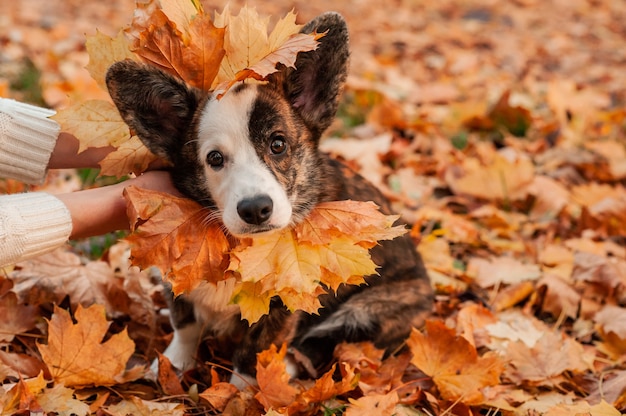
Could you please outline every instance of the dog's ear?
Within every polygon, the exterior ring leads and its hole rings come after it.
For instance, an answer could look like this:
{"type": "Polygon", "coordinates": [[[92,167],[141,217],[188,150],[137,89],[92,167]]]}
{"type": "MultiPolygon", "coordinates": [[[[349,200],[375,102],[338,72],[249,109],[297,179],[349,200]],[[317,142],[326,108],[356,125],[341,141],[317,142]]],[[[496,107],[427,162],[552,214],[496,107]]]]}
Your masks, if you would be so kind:
{"type": "Polygon", "coordinates": [[[347,76],[349,55],[348,30],[344,19],[339,13],[327,12],[312,20],[302,28],[301,33],[326,33],[319,41],[318,49],[312,51],[299,53],[295,63],[295,68],[286,68],[270,78],[270,82],[274,83],[277,88],[281,89],[294,108],[302,117],[308,128],[312,131],[315,140],[319,139],[324,130],[329,127],[335,116],[338,107],[340,95],[347,76]]]}
{"type": "Polygon", "coordinates": [[[106,81],[109,92],[123,119],[153,153],[170,162],[182,144],[199,102],[199,93],[189,88],[181,81],[156,68],[129,60],[114,63],[108,70],[106,76],[106,81]]]}

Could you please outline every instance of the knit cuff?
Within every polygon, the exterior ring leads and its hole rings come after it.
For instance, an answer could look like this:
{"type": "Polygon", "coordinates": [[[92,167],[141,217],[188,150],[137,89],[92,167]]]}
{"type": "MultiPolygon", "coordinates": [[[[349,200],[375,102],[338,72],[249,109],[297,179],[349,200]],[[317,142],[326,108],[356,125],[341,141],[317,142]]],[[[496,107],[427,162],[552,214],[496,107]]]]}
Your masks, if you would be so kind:
{"type": "Polygon", "coordinates": [[[39,192],[33,192],[19,194],[5,195],[0,198],[0,267],[40,255],[63,245],[68,239],[72,230],[72,221],[70,213],[66,206],[57,198],[50,194],[39,192]]]}
{"type": "Polygon", "coordinates": [[[0,99],[0,157],[0,177],[10,177],[31,184],[41,184],[45,177],[48,163],[60,131],[59,123],[47,117],[54,115],[55,111],[23,103],[9,99],[0,99]]]}

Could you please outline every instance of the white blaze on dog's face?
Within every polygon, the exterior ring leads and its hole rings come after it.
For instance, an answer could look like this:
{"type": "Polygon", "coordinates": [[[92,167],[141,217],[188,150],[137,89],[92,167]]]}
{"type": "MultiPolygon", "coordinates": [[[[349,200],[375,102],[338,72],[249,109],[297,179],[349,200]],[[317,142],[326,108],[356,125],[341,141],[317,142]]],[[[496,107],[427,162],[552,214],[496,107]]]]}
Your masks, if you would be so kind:
{"type": "Polygon", "coordinates": [[[239,236],[283,228],[289,225],[292,219],[292,205],[285,189],[264,159],[278,157],[287,150],[288,142],[281,131],[272,132],[268,137],[251,137],[250,119],[257,97],[257,86],[250,86],[226,94],[219,100],[214,97],[209,99],[199,115],[197,130],[197,141],[199,163],[203,164],[207,188],[222,216],[222,221],[231,234],[239,236]]]}

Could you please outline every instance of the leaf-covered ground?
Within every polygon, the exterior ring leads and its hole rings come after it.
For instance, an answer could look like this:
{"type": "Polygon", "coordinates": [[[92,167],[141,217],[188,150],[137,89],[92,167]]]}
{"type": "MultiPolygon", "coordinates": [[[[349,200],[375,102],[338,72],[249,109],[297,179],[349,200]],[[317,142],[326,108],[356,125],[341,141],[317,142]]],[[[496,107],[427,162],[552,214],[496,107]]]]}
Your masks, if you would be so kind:
{"type": "MultiPolygon", "coordinates": [[[[438,298],[431,323],[408,340],[409,352],[384,360],[366,344],[339,349],[341,381],[324,378],[287,384],[275,358],[285,352],[269,351],[260,357],[259,389],[237,394],[226,385],[228,363],[211,357],[210,364],[179,379],[162,376],[159,384],[143,379],[145,365],[167,344],[170,334],[159,286],[148,272],[129,271],[124,245],[115,245],[98,260],[84,249],[102,243],[90,241],[6,271],[0,281],[0,401],[5,413],[41,411],[63,414],[182,414],[184,405],[188,414],[276,414],[280,411],[358,414],[616,415],[626,409],[626,188],[626,3],[615,1],[418,1],[246,2],[266,15],[282,16],[294,6],[302,22],[325,10],[339,10],[348,20],[352,38],[351,72],[340,115],[323,147],[350,162],[388,194],[408,224],[428,267],[438,298]],[[103,304],[110,324],[105,340],[83,336],[85,318],[107,332],[104,312],[76,307],[103,304]],[[90,355],[77,361],[58,352],[59,346],[73,345],[79,336],[90,355]],[[136,346],[124,374],[116,366],[127,349],[123,327],[136,346]],[[99,378],[77,378],[75,373],[96,369],[99,378]],[[60,309],[73,310],[74,323],[60,309]]],[[[105,98],[86,72],[85,34],[93,35],[97,29],[111,36],[130,21],[135,4],[130,0],[95,2],[26,0],[0,3],[0,95],[59,108],[89,98],[105,98]]],[[[81,186],[76,175],[52,174],[47,189],[60,192],[81,186]]],[[[18,183],[2,182],[9,192],[25,189],[18,183]]],[[[222,9],[225,3],[204,3],[205,10],[222,9]]],[[[219,346],[207,344],[201,354],[207,357],[219,346]]]]}

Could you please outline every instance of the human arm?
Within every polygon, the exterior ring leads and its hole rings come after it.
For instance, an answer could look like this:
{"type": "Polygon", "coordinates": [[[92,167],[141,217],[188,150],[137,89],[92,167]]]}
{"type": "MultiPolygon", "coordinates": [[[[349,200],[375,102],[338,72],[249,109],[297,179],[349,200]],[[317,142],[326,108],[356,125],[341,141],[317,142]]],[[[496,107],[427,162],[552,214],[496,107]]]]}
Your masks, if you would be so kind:
{"type": "Polygon", "coordinates": [[[123,188],[133,185],[143,188],[180,195],[173,185],[168,172],[162,171],[151,171],[132,179],[112,185],[57,195],[53,195],[43,192],[35,192],[0,196],[0,267],[2,267],[37,256],[61,246],[69,239],[83,238],[107,233],[112,231],[129,229],[129,223],[126,213],[126,202],[123,196],[123,188]]]}

